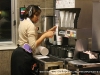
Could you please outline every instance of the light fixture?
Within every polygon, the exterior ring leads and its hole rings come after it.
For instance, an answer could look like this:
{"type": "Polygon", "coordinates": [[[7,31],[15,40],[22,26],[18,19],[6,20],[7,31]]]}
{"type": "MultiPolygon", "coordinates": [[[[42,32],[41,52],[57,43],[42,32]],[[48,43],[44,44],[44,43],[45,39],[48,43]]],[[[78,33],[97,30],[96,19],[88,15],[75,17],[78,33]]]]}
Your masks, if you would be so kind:
{"type": "Polygon", "coordinates": [[[0,14],[1,16],[1,12],[0,10],[0,14]]]}

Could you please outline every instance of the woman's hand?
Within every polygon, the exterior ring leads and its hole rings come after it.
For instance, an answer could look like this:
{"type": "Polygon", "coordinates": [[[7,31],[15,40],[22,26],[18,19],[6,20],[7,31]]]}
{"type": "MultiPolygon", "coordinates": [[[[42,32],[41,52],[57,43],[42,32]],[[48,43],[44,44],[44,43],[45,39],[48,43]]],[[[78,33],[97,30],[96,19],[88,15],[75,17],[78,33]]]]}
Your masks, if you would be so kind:
{"type": "Polygon", "coordinates": [[[32,65],[32,69],[33,71],[35,67],[37,67],[36,63],[32,65]]]}
{"type": "Polygon", "coordinates": [[[52,28],[47,31],[56,31],[57,26],[53,26],[52,28]]]}
{"type": "Polygon", "coordinates": [[[54,36],[54,31],[48,31],[44,33],[45,38],[49,38],[54,36]]]}
{"type": "Polygon", "coordinates": [[[45,38],[50,38],[54,36],[54,31],[55,33],[56,26],[54,26],[54,27],[50,29],[50,30],[43,33],[38,39],[35,44],[36,46],[36,47],[40,45],[45,38]]]}

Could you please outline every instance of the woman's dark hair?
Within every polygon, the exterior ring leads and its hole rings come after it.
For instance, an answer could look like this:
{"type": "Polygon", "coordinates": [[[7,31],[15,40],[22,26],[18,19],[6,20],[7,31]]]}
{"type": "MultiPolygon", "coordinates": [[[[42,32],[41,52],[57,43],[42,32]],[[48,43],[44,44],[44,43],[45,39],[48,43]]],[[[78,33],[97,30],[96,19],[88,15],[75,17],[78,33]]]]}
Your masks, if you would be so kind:
{"type": "Polygon", "coordinates": [[[26,9],[24,14],[23,15],[23,19],[30,18],[32,18],[34,15],[39,16],[41,12],[41,10],[39,6],[35,5],[29,5],[26,9]]]}

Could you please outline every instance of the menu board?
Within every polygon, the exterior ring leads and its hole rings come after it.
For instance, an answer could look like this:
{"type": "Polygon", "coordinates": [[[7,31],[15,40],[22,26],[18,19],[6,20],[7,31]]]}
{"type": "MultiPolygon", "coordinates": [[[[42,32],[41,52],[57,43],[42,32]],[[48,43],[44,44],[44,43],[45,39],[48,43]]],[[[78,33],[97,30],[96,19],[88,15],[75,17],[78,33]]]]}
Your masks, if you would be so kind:
{"type": "Polygon", "coordinates": [[[75,8],[75,0],[56,0],[56,8],[75,8]]]}

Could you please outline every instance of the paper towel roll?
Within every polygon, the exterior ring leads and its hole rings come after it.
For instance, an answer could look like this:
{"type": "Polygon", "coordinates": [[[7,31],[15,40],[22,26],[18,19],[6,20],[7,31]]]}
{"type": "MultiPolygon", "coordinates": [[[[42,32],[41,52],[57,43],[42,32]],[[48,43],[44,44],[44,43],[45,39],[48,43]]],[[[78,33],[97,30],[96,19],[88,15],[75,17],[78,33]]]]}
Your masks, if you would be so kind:
{"type": "Polygon", "coordinates": [[[42,46],[38,46],[36,49],[35,54],[41,54],[45,56],[48,55],[49,51],[47,48],[42,46]]]}

